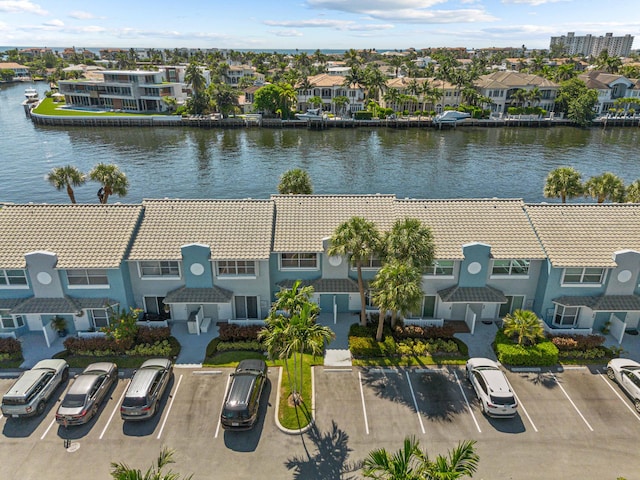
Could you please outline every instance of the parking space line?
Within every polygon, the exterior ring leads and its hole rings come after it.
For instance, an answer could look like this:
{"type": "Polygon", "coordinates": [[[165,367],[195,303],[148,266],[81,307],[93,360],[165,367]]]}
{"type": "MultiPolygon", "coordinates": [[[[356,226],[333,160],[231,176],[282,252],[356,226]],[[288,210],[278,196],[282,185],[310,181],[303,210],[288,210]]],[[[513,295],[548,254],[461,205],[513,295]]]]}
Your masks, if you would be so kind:
{"type": "Polygon", "coordinates": [[[636,411],[632,408],[629,405],[618,392],[613,386],[611,381],[607,379],[606,375],[600,373],[598,376],[604,381],[615,394],[623,403],[636,418],[640,421],[640,417],[636,411]]]}
{"type": "Polygon", "coordinates": [[[580,411],[575,404],[557,378],[554,374],[551,374],[551,375],[566,397],[570,402],[573,407],[582,419],[589,429],[589,430],[593,432],[594,430],[580,411]]]}
{"type": "Polygon", "coordinates": [[[365,429],[367,436],[369,433],[369,429],[367,415],[366,406],[364,396],[362,381],[361,376],[361,372],[359,371],[358,373],[359,379],[361,398],[364,417],[365,429]]]}
{"type": "Polygon", "coordinates": [[[522,409],[535,432],[538,432],[538,430],[528,413],[526,409],[518,396],[515,392],[515,390],[513,390],[514,395],[518,403],[520,408],[522,409]]]}
{"type": "Polygon", "coordinates": [[[116,412],[119,408],[123,399],[123,398],[127,391],[127,388],[131,380],[129,379],[126,386],[125,387],[122,394],[114,408],[108,420],[99,437],[100,441],[102,439],[114,416],[116,412]]]}
{"type": "Polygon", "coordinates": [[[40,439],[43,440],[44,438],[56,422],[55,416],[54,418],[45,431],[42,435],[40,439]]]}
{"type": "Polygon", "coordinates": [[[455,370],[453,372],[460,390],[462,394],[470,414],[471,414],[473,420],[479,433],[481,433],[481,429],[474,414],[472,410],[469,402],[465,393],[464,392],[462,385],[459,379],[455,370]]]}
{"type": "Polygon", "coordinates": [[[183,379],[183,374],[181,374],[178,381],[175,389],[172,396],[171,397],[171,402],[170,402],[165,414],[161,427],[157,436],[157,439],[160,439],[161,436],[170,412],[174,401],[181,383],[182,377],[183,379]]]}
{"type": "Polygon", "coordinates": [[[409,371],[405,371],[406,375],[409,385],[415,409],[421,428],[423,434],[426,434],[423,422],[421,417],[420,412],[415,395],[409,375],[409,371]]]}
{"type": "MultiPolygon", "coordinates": [[[[223,399],[221,405],[220,412],[218,416],[218,420],[215,434],[214,438],[218,438],[219,432],[221,425],[221,421],[222,411],[224,407],[224,401],[226,397],[226,394],[229,388],[230,381],[232,377],[231,374],[228,377],[227,383],[223,395],[223,399]]],[[[282,374],[282,368],[279,371],[279,378],[278,385],[280,385],[282,374]]],[[[279,392],[276,399],[277,404],[279,404],[279,392]]]]}

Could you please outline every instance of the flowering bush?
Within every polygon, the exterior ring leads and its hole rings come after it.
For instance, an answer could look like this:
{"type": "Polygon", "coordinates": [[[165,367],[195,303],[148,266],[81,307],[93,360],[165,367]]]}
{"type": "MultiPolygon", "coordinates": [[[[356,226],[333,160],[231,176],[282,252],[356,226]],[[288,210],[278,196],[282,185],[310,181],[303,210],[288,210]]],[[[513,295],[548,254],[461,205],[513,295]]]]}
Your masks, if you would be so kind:
{"type": "Polygon", "coordinates": [[[21,354],[21,344],[17,339],[13,338],[0,338],[0,353],[5,354],[21,354]]]}
{"type": "Polygon", "coordinates": [[[247,340],[252,341],[257,340],[258,332],[264,327],[257,325],[246,326],[231,324],[222,324],[219,328],[219,337],[221,341],[226,342],[244,341],[247,340]]]}
{"type": "Polygon", "coordinates": [[[171,335],[170,327],[139,327],[136,334],[135,339],[135,344],[153,344],[159,342],[163,340],[167,340],[171,335]]]}
{"type": "Polygon", "coordinates": [[[605,337],[600,335],[558,335],[549,337],[555,346],[561,351],[580,350],[584,351],[602,346],[605,340],[605,337]]]}
{"type": "Polygon", "coordinates": [[[454,337],[455,329],[449,326],[438,327],[434,326],[427,327],[423,327],[415,325],[405,325],[403,326],[396,326],[394,330],[394,335],[396,339],[415,338],[424,338],[431,339],[438,338],[449,339],[454,337]]]}

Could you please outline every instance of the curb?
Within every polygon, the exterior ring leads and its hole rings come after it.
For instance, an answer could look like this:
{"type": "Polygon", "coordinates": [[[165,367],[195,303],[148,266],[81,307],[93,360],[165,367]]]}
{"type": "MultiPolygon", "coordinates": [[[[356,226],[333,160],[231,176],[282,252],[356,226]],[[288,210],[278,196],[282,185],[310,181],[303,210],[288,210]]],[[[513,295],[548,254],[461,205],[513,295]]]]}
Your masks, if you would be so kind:
{"type": "Polygon", "coordinates": [[[315,424],[315,381],[314,368],[311,368],[312,387],[312,391],[311,420],[308,425],[300,429],[289,429],[284,427],[279,421],[279,414],[280,396],[282,377],[282,372],[284,367],[280,367],[279,372],[277,389],[275,413],[275,423],[279,430],[288,435],[296,435],[305,433],[311,429],[315,424]]]}

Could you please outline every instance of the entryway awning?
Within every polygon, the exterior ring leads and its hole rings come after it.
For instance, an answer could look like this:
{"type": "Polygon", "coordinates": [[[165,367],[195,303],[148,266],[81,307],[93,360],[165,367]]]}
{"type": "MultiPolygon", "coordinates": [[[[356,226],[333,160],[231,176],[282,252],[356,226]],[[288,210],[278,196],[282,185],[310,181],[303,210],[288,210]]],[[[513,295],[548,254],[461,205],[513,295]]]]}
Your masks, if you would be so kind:
{"type": "Polygon", "coordinates": [[[603,295],[599,296],[564,296],[552,300],[552,302],[562,306],[575,307],[587,307],[595,311],[602,311],[613,312],[618,311],[622,312],[635,311],[640,311],[640,297],[636,295],[603,295]]]}
{"type": "Polygon", "coordinates": [[[461,287],[456,285],[440,290],[437,292],[443,302],[458,303],[506,303],[507,299],[501,291],[495,288],[487,286],[483,287],[461,287]]]}
{"type": "Polygon", "coordinates": [[[66,296],[64,297],[52,298],[32,297],[25,299],[13,307],[10,311],[11,314],[74,314],[81,313],[83,309],[92,309],[107,308],[118,304],[119,302],[115,300],[107,298],[75,298],[66,296]]]}
{"type": "Polygon", "coordinates": [[[163,300],[163,304],[184,303],[202,304],[213,303],[229,303],[233,297],[233,292],[216,286],[209,288],[193,288],[181,287],[167,293],[163,300]]]}

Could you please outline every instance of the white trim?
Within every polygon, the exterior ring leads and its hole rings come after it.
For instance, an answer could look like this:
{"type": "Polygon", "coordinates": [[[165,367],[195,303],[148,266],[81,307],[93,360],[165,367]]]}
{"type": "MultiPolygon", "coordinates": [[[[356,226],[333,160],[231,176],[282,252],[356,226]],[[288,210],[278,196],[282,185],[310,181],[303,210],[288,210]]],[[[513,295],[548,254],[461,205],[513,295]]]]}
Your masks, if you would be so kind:
{"type": "Polygon", "coordinates": [[[225,280],[230,279],[232,280],[237,279],[241,280],[246,279],[257,279],[259,275],[259,261],[255,260],[234,260],[230,259],[228,260],[212,260],[213,266],[213,270],[215,278],[223,279],[225,280]],[[237,270],[237,262],[241,261],[244,262],[253,262],[254,266],[254,274],[219,274],[218,262],[220,261],[231,262],[231,261],[236,262],[236,272],[237,270]]]}
{"type": "Polygon", "coordinates": [[[606,282],[609,270],[608,268],[604,267],[564,267],[562,273],[562,277],[560,283],[561,287],[586,287],[603,286],[606,282]],[[601,282],[590,282],[565,283],[565,277],[567,268],[582,269],[581,278],[584,278],[585,274],[585,270],[589,268],[598,269],[602,270],[601,282]]]}
{"type": "Polygon", "coordinates": [[[182,279],[182,262],[178,260],[137,260],[136,262],[138,274],[138,278],[142,280],[171,280],[182,279]],[[178,275],[154,275],[154,276],[142,274],[141,265],[144,262],[176,262],[178,265],[178,275]]]}
{"type": "Polygon", "coordinates": [[[279,270],[284,271],[316,271],[320,270],[319,252],[279,252],[278,255],[278,266],[279,270]],[[315,263],[316,263],[315,267],[282,267],[282,254],[308,254],[315,255],[315,263]]]}

